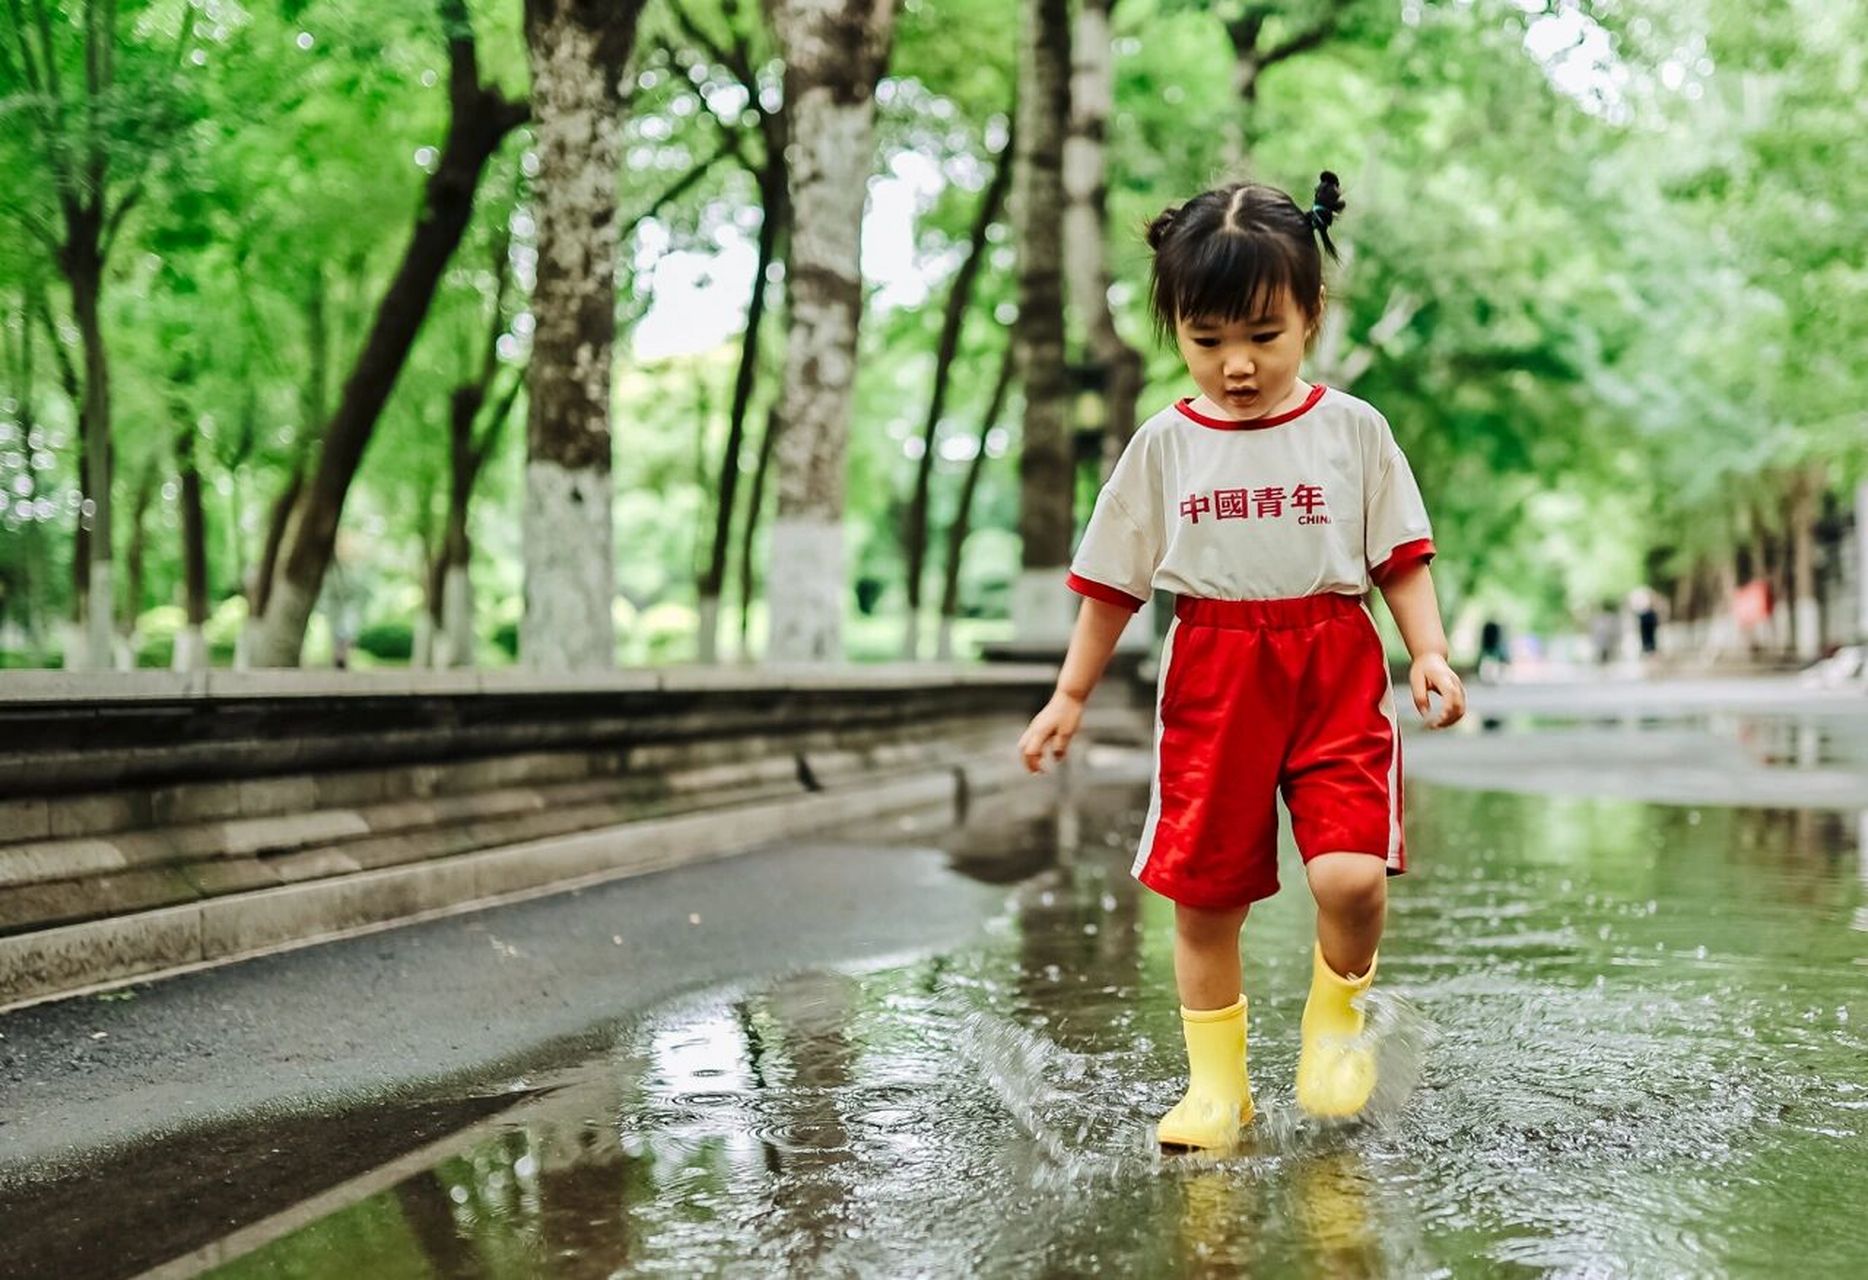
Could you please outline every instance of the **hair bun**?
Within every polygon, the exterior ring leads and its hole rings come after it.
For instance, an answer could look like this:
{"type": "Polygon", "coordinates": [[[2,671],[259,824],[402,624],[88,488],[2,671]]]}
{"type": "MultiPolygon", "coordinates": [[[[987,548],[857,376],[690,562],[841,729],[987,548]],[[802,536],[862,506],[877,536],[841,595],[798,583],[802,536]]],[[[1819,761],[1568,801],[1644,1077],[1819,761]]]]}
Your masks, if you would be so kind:
{"type": "Polygon", "coordinates": [[[1333,259],[1338,258],[1338,252],[1329,234],[1329,230],[1336,216],[1347,207],[1341,194],[1340,181],[1336,174],[1330,171],[1322,171],[1314,194],[1312,207],[1305,216],[1321,241],[1324,251],[1333,259]]]}
{"type": "Polygon", "coordinates": [[[1313,198],[1313,211],[1323,227],[1327,228],[1336,216],[1346,208],[1346,202],[1342,197],[1339,178],[1332,171],[1322,171],[1313,198]]]}
{"type": "Polygon", "coordinates": [[[1146,239],[1151,250],[1158,251],[1170,232],[1180,212],[1180,208],[1170,206],[1151,221],[1146,230],[1146,239]]]}

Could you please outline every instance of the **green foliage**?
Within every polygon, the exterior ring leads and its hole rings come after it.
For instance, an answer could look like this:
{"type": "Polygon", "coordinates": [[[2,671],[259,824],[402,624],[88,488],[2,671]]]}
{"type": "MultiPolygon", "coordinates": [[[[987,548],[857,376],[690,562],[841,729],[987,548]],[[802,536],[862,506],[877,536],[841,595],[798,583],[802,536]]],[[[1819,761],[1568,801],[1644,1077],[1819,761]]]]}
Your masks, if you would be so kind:
{"type": "Polygon", "coordinates": [[[414,634],[411,624],[399,622],[383,622],[364,627],[358,634],[354,643],[356,648],[380,660],[406,662],[414,654],[414,634]]]}
{"type": "MultiPolygon", "coordinates": [[[[1109,137],[1110,252],[1119,325],[1149,361],[1144,414],[1186,392],[1184,370],[1146,334],[1143,224],[1163,207],[1240,171],[1306,194],[1322,167],[1343,174],[1350,203],[1330,297],[1345,334],[1333,356],[1396,427],[1436,512],[1442,591],[1455,607],[1501,611],[1517,626],[1564,627],[1588,601],[1704,568],[1783,526],[1786,484],[1814,467],[1834,493],[1868,474],[1867,286],[1858,251],[1868,240],[1868,131],[1859,128],[1868,18],[1859,4],[1633,1],[1535,6],[1508,0],[1284,0],[1267,4],[1124,0],[1115,7],[1116,96],[1109,137]],[[1339,15],[1326,40],[1265,68],[1250,104],[1238,99],[1226,21],[1264,12],[1263,49],[1339,15]]],[[[0,646],[45,651],[71,604],[78,423],[60,357],[82,376],[82,354],[49,236],[59,231],[59,160],[94,143],[119,200],[140,184],[102,289],[116,413],[118,512],[146,466],[161,482],[147,519],[139,661],[167,660],[179,622],[181,567],[176,444],[191,440],[205,480],[211,653],[229,661],[274,503],[335,405],[400,254],[447,115],[447,52],[429,0],[217,7],[127,0],[119,8],[116,87],[89,111],[72,96],[84,67],[72,6],[54,6],[64,101],[30,85],[10,18],[0,18],[0,385],[0,646]]],[[[758,4],[687,0],[650,7],[635,62],[625,144],[615,465],[620,657],[635,662],[691,656],[696,574],[709,544],[735,364],[734,287],[720,348],[648,360],[630,348],[653,304],[674,301],[669,254],[692,254],[704,275],[741,282],[762,212],[753,171],[767,159],[760,114],[782,105],[783,74],[758,4]]],[[[899,641],[902,514],[929,395],[940,304],[1011,112],[1018,6],[997,0],[905,0],[890,75],[879,90],[879,171],[914,192],[910,243],[926,296],[872,279],[847,463],[851,652],[882,657],[899,641]]],[[[501,384],[520,375],[530,334],[528,145],[522,132],[490,165],[469,234],[452,263],[346,503],[338,559],[364,599],[357,648],[379,660],[406,661],[446,516],[449,400],[497,333],[501,384]],[[501,245],[516,271],[496,315],[501,245]]],[[[937,594],[947,526],[1012,318],[1014,251],[1001,226],[964,332],[935,464],[929,592],[937,594]]],[[[469,515],[482,643],[495,661],[516,648],[525,401],[521,397],[482,474],[469,515]]],[[[1015,396],[984,471],[961,575],[963,615],[996,626],[1018,567],[1015,396]]],[[[517,96],[527,83],[518,4],[470,3],[483,74],[517,96]]],[[[743,507],[784,347],[779,289],[739,463],[743,507]]],[[[735,560],[722,633],[737,631],[735,560]]],[[[310,652],[329,653],[329,623],[317,621],[310,652]]]]}

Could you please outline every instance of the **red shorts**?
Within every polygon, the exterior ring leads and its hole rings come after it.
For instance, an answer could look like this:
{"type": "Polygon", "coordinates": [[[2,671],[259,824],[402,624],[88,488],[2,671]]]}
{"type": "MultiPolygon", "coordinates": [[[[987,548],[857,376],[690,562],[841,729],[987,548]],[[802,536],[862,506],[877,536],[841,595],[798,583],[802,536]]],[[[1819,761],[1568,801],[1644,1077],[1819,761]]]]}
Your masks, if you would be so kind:
{"type": "Polygon", "coordinates": [[[1276,792],[1282,791],[1303,861],[1331,851],[1366,853],[1383,859],[1390,876],[1404,871],[1400,742],[1384,649],[1371,616],[1356,596],[1325,594],[1294,599],[1234,601],[1180,598],[1162,650],[1153,795],[1132,873],[1147,887],[1185,906],[1229,910],[1272,895],[1278,890],[1276,792]]]}

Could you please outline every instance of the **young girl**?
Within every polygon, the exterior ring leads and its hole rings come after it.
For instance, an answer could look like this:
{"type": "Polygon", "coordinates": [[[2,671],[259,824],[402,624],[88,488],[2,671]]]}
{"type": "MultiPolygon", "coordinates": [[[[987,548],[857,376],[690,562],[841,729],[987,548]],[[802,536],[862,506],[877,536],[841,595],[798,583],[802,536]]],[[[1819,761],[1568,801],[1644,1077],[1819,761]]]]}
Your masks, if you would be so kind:
{"type": "Polygon", "coordinates": [[[1101,493],[1066,582],[1084,598],[1054,695],[1022,735],[1018,749],[1035,772],[1048,752],[1062,759],[1125,622],[1155,589],[1178,597],[1161,655],[1152,799],[1132,872],[1176,904],[1175,971],[1190,1068],[1189,1090],[1157,1127],[1164,1147],[1223,1148],[1255,1114],[1247,1076],[1239,935],[1250,904],[1277,892],[1275,793],[1282,792],[1318,911],[1312,983],[1303,1019],[1296,1099],[1312,1115],[1351,1117],[1365,1105],[1376,1082],[1372,1053],[1358,1041],[1364,1016],[1350,1001],[1370,988],[1384,919],[1387,877],[1404,871],[1400,745],[1384,650],[1363,597],[1379,586],[1412,656],[1411,695],[1423,718],[1439,695],[1438,729],[1464,715],[1464,689],[1451,667],[1428,564],[1435,551],[1416,480],[1382,416],[1361,399],[1301,380],[1298,367],[1324,310],[1321,248],[1336,256],[1327,229],[1344,207],[1335,175],[1324,173],[1308,213],[1282,191],[1256,184],[1230,184],[1163,212],[1147,230],[1154,261],[1151,307],[1162,336],[1173,334],[1199,393],[1153,416],[1133,437],[1101,493]]]}

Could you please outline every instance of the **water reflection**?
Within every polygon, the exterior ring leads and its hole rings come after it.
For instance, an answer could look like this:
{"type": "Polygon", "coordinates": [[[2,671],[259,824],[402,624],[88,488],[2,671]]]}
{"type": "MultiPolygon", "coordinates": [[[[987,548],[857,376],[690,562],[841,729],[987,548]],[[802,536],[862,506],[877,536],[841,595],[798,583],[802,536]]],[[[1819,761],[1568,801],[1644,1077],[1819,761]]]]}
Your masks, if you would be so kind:
{"type": "Polygon", "coordinates": [[[978,1274],[1404,1275],[1529,1270],[1576,1274],[1705,1274],[1795,1258],[1813,1274],[1861,1274],[1868,1256],[1853,1219],[1868,1171],[1861,911],[1868,888],[1868,815],[1688,808],[1428,790],[1410,797],[1418,869],[1397,887],[1384,981],[1370,1016],[1383,1035],[1385,1092],[1376,1123],[1342,1130],[1304,1123],[1289,1103],[1311,928],[1310,904],[1290,890],[1254,912],[1246,940],[1254,1071],[1263,1116],[1241,1149],[1222,1158],[1165,1158],[1147,1142],[1147,1123],[1175,1096],[1179,1067],[1167,908],[1127,878],[1127,851],[1145,794],[1085,780],[1073,820],[974,809],[962,859],[984,871],[1049,862],[1063,834],[1072,856],[1018,885],[1004,915],[975,947],[862,973],[806,973],[675,1007],[630,1029],[607,1057],[576,1070],[459,1156],[411,1175],[229,1265],[222,1275],[978,1274]]]}

